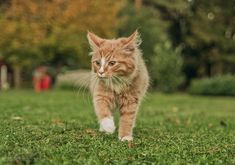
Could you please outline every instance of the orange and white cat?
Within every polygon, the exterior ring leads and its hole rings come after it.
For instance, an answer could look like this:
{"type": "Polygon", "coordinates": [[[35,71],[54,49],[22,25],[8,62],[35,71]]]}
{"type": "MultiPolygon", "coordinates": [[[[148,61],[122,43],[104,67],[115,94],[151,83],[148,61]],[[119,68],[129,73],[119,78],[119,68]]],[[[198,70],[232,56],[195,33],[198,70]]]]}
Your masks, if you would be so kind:
{"type": "Polygon", "coordinates": [[[139,46],[141,42],[140,37],[136,30],[132,35],[126,38],[110,39],[103,39],[92,33],[88,32],[87,36],[92,49],[91,56],[92,54],[91,62],[92,68],[90,88],[92,94],[95,111],[100,125],[100,131],[108,133],[113,133],[116,129],[112,114],[113,110],[118,110],[120,114],[119,131],[119,139],[122,141],[126,140],[130,142],[133,138],[133,129],[135,122],[136,115],[142,99],[145,94],[149,84],[149,77],[139,46]]]}

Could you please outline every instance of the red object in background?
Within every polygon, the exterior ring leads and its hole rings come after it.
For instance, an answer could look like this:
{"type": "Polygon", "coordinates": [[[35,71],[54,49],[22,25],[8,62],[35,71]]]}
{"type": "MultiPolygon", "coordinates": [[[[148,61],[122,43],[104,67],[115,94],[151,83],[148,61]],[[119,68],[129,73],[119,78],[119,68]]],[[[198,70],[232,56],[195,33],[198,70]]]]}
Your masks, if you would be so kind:
{"type": "Polygon", "coordinates": [[[38,92],[46,90],[49,90],[51,87],[52,82],[51,78],[47,73],[47,68],[45,67],[40,67],[36,69],[33,76],[34,89],[37,93],[38,92]]]}
{"type": "Polygon", "coordinates": [[[40,80],[35,80],[34,78],[33,82],[34,80],[34,88],[35,92],[40,92],[41,90],[41,85],[40,80]]]}
{"type": "Polygon", "coordinates": [[[41,83],[41,90],[46,90],[50,89],[51,85],[51,77],[47,75],[43,76],[40,83],[41,83]]]}

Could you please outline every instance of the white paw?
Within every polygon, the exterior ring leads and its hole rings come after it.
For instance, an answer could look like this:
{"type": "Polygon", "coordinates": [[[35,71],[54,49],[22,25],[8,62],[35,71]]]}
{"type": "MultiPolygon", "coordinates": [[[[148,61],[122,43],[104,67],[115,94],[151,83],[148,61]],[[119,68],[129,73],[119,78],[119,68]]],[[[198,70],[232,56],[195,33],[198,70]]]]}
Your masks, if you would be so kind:
{"type": "Polygon", "coordinates": [[[120,138],[122,137],[119,137],[119,140],[124,141],[132,141],[133,139],[133,137],[131,136],[123,136],[125,137],[120,138]]]}
{"type": "Polygon", "coordinates": [[[104,117],[101,121],[100,119],[100,129],[98,129],[102,132],[105,132],[109,134],[110,134],[114,133],[115,129],[114,120],[113,122],[113,117],[108,118],[107,116],[105,119],[104,117]]]}

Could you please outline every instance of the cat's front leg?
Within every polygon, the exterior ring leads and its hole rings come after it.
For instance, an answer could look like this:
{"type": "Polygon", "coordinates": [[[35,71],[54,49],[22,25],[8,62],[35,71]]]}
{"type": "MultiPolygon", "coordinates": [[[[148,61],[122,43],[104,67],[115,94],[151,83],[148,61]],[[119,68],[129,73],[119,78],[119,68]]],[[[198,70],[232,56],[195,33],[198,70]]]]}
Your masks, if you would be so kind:
{"type": "Polygon", "coordinates": [[[133,136],[132,136],[134,124],[135,124],[135,120],[138,108],[138,104],[137,101],[131,102],[133,101],[131,101],[121,107],[120,112],[119,132],[119,138],[121,141],[125,141],[125,140],[129,141],[133,140],[133,136]]]}
{"type": "Polygon", "coordinates": [[[111,109],[112,104],[111,100],[107,97],[103,96],[97,96],[94,100],[95,111],[99,121],[100,127],[100,129],[98,129],[102,132],[105,132],[109,134],[114,133],[116,127],[115,126],[112,114],[110,109],[111,109]]]}

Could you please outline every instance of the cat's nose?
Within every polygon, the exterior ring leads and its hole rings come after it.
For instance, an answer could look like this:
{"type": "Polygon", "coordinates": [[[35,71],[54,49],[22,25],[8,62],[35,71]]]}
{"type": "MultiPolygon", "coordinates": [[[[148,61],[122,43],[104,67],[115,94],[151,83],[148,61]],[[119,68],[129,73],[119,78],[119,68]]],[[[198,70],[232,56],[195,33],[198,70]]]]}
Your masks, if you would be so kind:
{"type": "Polygon", "coordinates": [[[100,75],[104,74],[104,71],[103,70],[99,70],[98,72],[100,75]]]}

